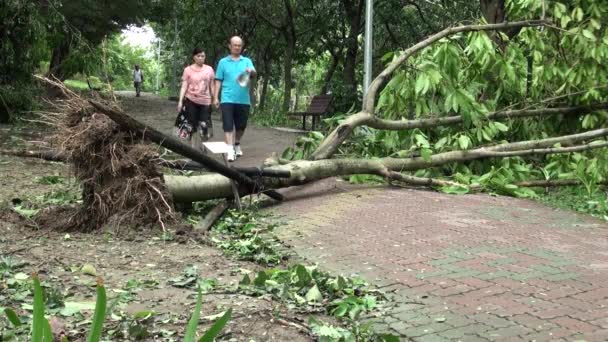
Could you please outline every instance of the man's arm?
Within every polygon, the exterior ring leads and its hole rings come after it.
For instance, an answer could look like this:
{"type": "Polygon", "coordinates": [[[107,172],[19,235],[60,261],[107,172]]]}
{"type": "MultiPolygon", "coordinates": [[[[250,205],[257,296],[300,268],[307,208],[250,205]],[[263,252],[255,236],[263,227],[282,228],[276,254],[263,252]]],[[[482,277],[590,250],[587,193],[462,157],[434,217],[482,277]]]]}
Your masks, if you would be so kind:
{"type": "Polygon", "coordinates": [[[217,79],[216,78],[215,83],[213,98],[213,104],[217,107],[219,107],[219,98],[221,90],[222,82],[222,81],[217,79]]]}
{"type": "Polygon", "coordinates": [[[257,73],[255,69],[251,60],[249,59],[248,58],[247,63],[246,72],[248,72],[250,76],[250,77],[255,78],[257,75],[257,73]]]}

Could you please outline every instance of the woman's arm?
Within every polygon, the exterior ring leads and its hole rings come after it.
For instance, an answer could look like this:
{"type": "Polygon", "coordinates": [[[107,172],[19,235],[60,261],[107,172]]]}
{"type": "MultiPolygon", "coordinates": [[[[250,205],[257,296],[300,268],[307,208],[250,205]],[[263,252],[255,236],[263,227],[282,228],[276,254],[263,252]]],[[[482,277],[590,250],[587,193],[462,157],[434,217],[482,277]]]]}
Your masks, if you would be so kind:
{"type": "Polygon", "coordinates": [[[179,96],[178,99],[178,105],[177,109],[179,113],[180,112],[183,106],[183,101],[188,85],[188,84],[187,80],[183,80],[182,83],[179,96]]]}

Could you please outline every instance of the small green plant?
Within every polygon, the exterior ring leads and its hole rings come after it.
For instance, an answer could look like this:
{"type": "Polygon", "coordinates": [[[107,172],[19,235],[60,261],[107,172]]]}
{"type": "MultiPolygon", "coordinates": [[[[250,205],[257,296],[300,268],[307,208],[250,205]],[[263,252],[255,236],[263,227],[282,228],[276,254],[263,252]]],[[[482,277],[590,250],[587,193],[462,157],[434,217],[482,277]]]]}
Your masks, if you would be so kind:
{"type": "MultiPolygon", "coordinates": [[[[33,305],[33,314],[31,322],[30,341],[35,342],[52,342],[54,338],[49,322],[45,316],[46,308],[45,299],[45,295],[38,276],[34,274],[32,275],[34,300],[33,305]]],[[[200,339],[195,340],[196,330],[200,318],[200,314],[202,303],[202,290],[200,286],[198,289],[197,301],[195,310],[188,324],[185,336],[184,341],[213,342],[230,319],[232,313],[231,309],[227,310],[205,333],[200,339]]],[[[98,342],[102,339],[104,322],[106,317],[111,311],[107,306],[107,299],[105,287],[102,280],[98,277],[97,281],[96,294],[97,294],[94,312],[92,319],[90,330],[87,335],[86,342],[98,342]]],[[[141,311],[133,315],[131,324],[129,324],[129,337],[136,338],[140,338],[148,333],[137,322],[152,317],[155,313],[152,311],[141,311]]],[[[22,329],[25,325],[15,311],[9,308],[4,308],[2,311],[8,320],[15,329],[22,329]]],[[[0,339],[5,337],[16,336],[13,334],[7,335],[0,335],[0,339]]],[[[67,341],[67,338],[61,341],[67,341]]]]}
{"type": "MultiPolygon", "coordinates": [[[[194,342],[195,340],[197,327],[200,319],[200,315],[202,304],[202,292],[199,286],[197,293],[197,300],[194,311],[188,323],[186,332],[184,338],[184,342],[194,342]]],[[[213,342],[230,319],[232,313],[232,309],[228,309],[207,331],[197,342],[213,342]]]]}
{"type": "MultiPolygon", "coordinates": [[[[35,274],[32,275],[33,283],[34,302],[33,305],[33,317],[31,327],[31,342],[52,342],[54,338],[48,321],[45,316],[45,308],[44,293],[40,283],[39,277],[35,274]]],[[[101,279],[98,279],[97,286],[97,299],[92,323],[92,327],[86,342],[97,342],[100,340],[103,323],[105,318],[106,300],[105,288],[101,279]]],[[[19,318],[13,310],[9,309],[4,309],[5,314],[15,328],[19,328],[22,324],[19,318]]]]}
{"type": "Polygon", "coordinates": [[[46,176],[40,177],[36,179],[36,183],[41,184],[48,185],[65,184],[65,180],[63,177],[55,175],[49,175],[51,176],[46,176]]]}

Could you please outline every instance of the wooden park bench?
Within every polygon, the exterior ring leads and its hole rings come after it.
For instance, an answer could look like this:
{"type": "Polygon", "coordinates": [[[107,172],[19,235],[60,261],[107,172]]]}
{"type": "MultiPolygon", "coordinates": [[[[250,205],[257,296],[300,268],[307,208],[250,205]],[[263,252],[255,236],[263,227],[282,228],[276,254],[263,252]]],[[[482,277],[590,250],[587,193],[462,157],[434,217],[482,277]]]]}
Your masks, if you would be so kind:
{"type": "Polygon", "coordinates": [[[315,130],[315,126],[316,122],[320,121],[320,117],[326,114],[329,110],[330,104],[332,97],[331,95],[317,95],[312,98],[310,103],[306,111],[300,112],[291,112],[287,115],[294,116],[302,116],[302,129],[306,131],[306,116],[312,116],[312,130],[315,130]]]}

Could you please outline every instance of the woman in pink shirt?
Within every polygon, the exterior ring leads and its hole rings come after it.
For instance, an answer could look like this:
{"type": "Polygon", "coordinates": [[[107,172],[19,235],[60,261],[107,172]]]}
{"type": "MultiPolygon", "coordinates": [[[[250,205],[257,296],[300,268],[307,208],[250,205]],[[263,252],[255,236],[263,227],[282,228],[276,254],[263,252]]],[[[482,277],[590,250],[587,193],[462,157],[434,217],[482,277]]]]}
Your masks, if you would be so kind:
{"type": "MultiPolygon", "coordinates": [[[[208,140],[212,136],[211,124],[211,104],[214,97],[214,71],[211,66],[204,64],[205,60],[205,54],[203,50],[199,48],[195,48],[192,53],[194,63],[184,69],[182,77],[182,82],[177,109],[179,114],[183,112],[185,117],[180,121],[178,116],[178,134],[182,137],[192,141],[192,134],[198,130],[202,141],[208,140]]],[[[194,141],[192,143],[194,148],[194,141]]]]}

